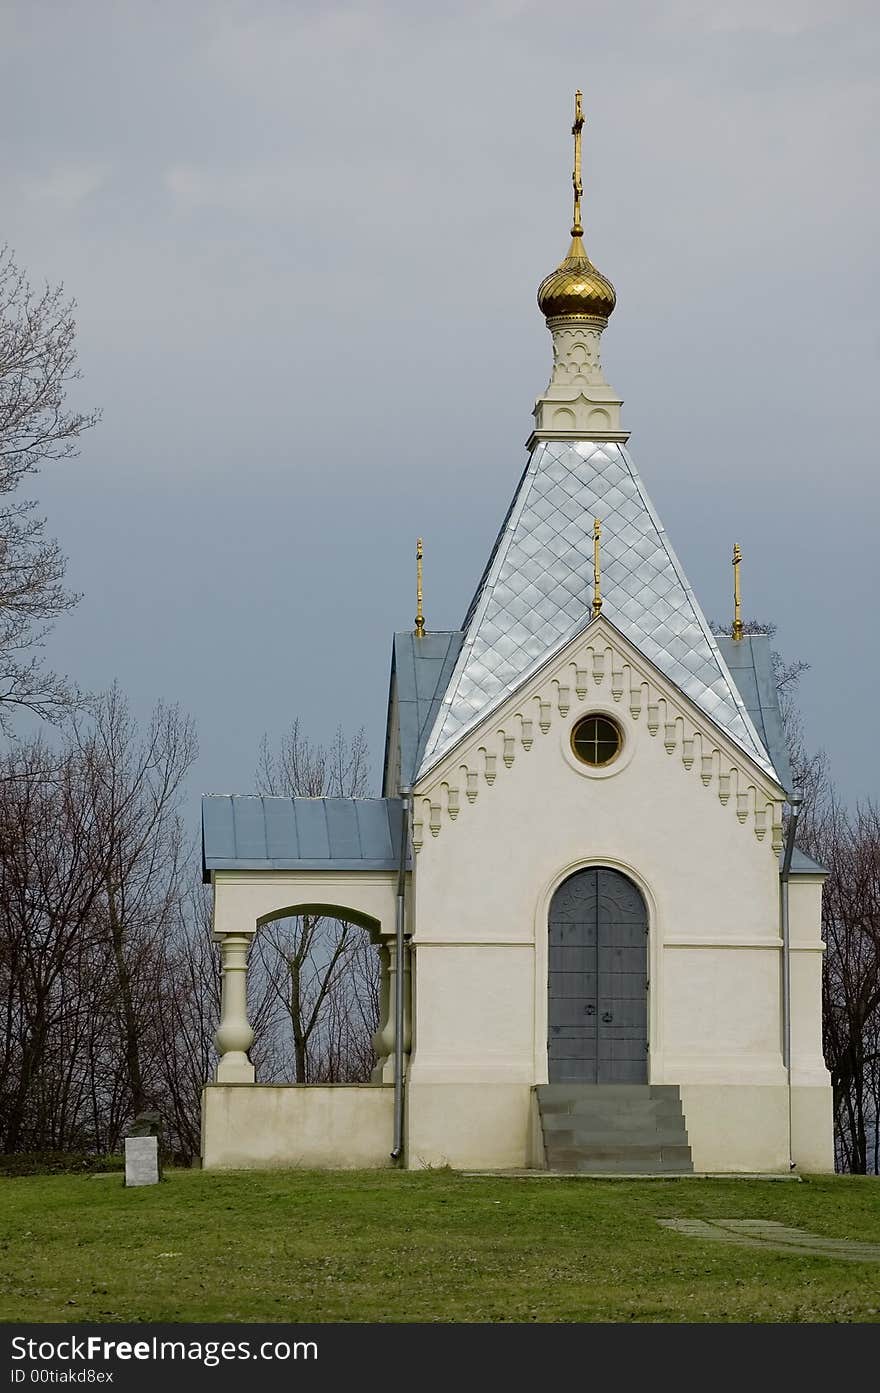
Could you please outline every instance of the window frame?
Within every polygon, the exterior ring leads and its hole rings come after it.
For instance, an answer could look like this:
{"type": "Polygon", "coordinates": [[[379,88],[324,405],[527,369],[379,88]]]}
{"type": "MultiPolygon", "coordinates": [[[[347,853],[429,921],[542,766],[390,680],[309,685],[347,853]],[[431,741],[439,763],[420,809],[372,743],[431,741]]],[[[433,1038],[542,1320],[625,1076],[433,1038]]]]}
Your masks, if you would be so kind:
{"type": "MultiPolygon", "coordinates": [[[[594,710],[579,717],[570,729],[569,742],[571,751],[580,766],[595,772],[601,772],[608,769],[620,758],[624,745],[624,735],[620,724],[604,711],[594,710]],[[608,759],[594,761],[586,757],[577,747],[576,740],[578,733],[590,721],[605,724],[616,736],[616,747],[608,759]]],[[[607,739],[603,741],[597,732],[594,741],[597,753],[600,745],[609,743],[607,739]]]]}

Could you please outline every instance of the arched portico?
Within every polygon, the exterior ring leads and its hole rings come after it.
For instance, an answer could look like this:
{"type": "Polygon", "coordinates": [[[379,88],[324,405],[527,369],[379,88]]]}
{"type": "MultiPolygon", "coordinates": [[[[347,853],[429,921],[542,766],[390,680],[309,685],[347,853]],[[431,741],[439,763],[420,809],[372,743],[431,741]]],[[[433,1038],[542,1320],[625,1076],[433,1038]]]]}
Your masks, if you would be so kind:
{"type": "MultiPolygon", "coordinates": [[[[247,962],[254,935],[260,927],[274,920],[305,914],[320,914],[354,923],[365,929],[378,948],[380,961],[380,1021],[373,1042],[378,1057],[373,1082],[390,1082],[390,1060],[394,1047],[393,1013],[395,961],[388,947],[394,935],[398,876],[388,871],[349,872],[328,870],[251,872],[215,871],[213,933],[221,951],[222,969],[221,1015],[215,1039],[220,1056],[215,1075],[217,1083],[255,1083],[255,1069],[248,1056],[255,1037],[247,1015],[247,962]]],[[[408,1048],[409,1026],[407,1005],[404,1047],[408,1048]]],[[[405,983],[405,1002],[409,1000],[408,983],[405,983]]]]}

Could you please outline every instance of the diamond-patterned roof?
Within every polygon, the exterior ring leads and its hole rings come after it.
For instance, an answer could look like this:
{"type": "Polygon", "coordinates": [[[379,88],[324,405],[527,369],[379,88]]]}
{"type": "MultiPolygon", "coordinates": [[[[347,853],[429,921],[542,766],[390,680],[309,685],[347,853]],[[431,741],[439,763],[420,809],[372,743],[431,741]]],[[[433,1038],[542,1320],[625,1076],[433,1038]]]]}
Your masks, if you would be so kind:
{"type": "Polygon", "coordinates": [[[593,591],[593,517],[602,520],[602,613],[656,666],[766,771],[775,777],[773,767],[627,451],[618,444],[572,440],[537,442],[463,626],[466,637],[426,746],[420,773],[424,773],[470,728],[485,717],[589,620],[593,591]]]}

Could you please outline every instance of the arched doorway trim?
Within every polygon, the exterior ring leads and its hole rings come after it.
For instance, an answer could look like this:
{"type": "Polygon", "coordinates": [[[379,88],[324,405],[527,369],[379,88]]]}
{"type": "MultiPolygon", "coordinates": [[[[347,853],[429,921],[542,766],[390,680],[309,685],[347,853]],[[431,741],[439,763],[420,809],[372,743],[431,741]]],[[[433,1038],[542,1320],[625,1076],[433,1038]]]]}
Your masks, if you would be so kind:
{"type": "Polygon", "coordinates": [[[549,909],[548,1038],[548,1082],[560,1084],[640,1085],[648,1082],[647,1038],[648,1034],[648,920],[646,903],[634,881],[619,870],[597,865],[575,872],[557,888],[549,909]]]}
{"type": "Polygon", "coordinates": [[[651,883],[631,863],[614,856],[599,854],[579,858],[561,866],[545,884],[536,906],[534,926],[535,960],[534,993],[534,1083],[548,1083],[548,1048],[549,910],[555,893],[562,884],[578,871],[594,868],[605,868],[619,871],[633,882],[642,895],[648,915],[648,1080],[652,1083],[663,1082],[662,1029],[662,946],[664,930],[660,908],[651,883]]]}

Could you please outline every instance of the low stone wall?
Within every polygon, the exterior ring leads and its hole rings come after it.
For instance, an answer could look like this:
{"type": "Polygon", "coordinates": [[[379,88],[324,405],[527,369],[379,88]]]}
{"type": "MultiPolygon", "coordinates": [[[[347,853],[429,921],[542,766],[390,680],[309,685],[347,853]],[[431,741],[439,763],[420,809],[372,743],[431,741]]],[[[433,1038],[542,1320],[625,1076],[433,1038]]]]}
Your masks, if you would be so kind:
{"type": "Polygon", "coordinates": [[[211,1084],[204,1088],[202,1098],[202,1164],[204,1169],[267,1168],[342,1169],[349,1168],[382,1168],[392,1165],[390,1154],[393,1143],[393,1085],[279,1085],[211,1084]]]}
{"type": "MultiPolygon", "coordinates": [[[[679,1087],[695,1172],[789,1172],[788,1091],[785,1085],[740,1085],[685,1083],[679,1087]]],[[[796,1167],[802,1172],[831,1173],[834,1169],[832,1106],[832,1089],[824,1086],[795,1086],[792,1092],[792,1153],[796,1167]]]]}

